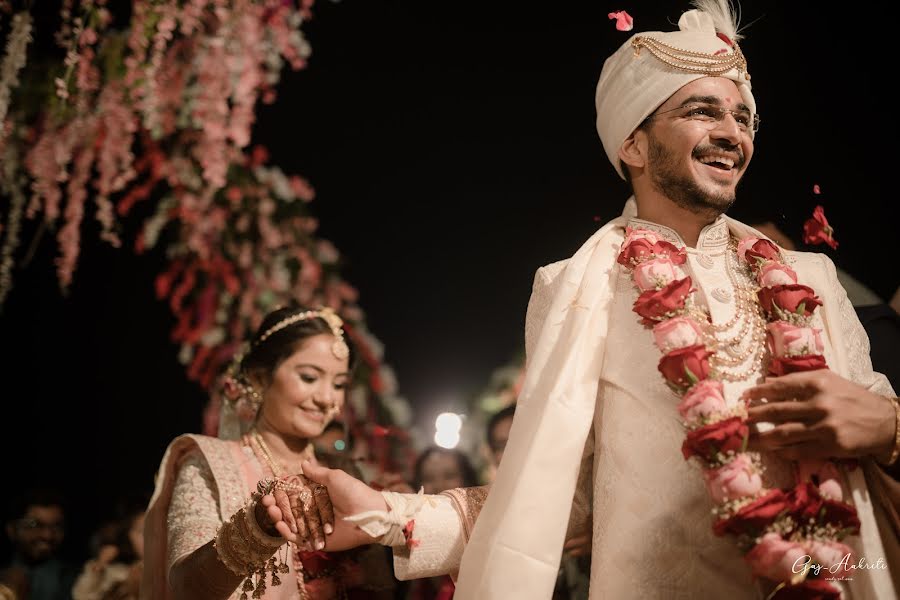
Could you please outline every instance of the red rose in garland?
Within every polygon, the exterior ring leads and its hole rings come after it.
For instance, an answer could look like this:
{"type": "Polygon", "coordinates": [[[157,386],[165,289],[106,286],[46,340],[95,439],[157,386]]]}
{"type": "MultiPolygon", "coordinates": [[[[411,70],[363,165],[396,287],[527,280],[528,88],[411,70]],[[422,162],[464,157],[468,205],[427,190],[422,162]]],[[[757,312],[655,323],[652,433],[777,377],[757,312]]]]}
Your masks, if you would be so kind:
{"type": "Polygon", "coordinates": [[[691,290],[692,281],[690,277],[686,277],[673,282],[659,290],[648,290],[640,294],[634,305],[633,311],[644,318],[641,323],[652,326],[657,322],[671,316],[684,308],[685,300],[691,290]]]}
{"type": "Polygon", "coordinates": [[[789,315],[810,317],[815,309],[823,304],[812,289],[807,286],[798,284],[789,285],[777,285],[770,287],[762,287],[757,294],[763,308],[768,314],[776,318],[784,318],[789,315]]]}
{"type": "Polygon", "coordinates": [[[820,355],[803,355],[805,356],[783,357],[778,357],[771,360],[769,367],[769,374],[776,376],[781,376],[796,372],[816,370],[828,368],[824,356],[820,355]]]}
{"type": "Polygon", "coordinates": [[[688,433],[682,447],[682,452],[685,459],[697,456],[704,458],[708,462],[714,462],[720,454],[730,452],[738,452],[742,450],[749,432],[746,422],[739,417],[734,417],[702,427],[688,433]]]}
{"type": "Polygon", "coordinates": [[[688,389],[697,383],[706,379],[710,371],[709,359],[712,354],[704,345],[699,344],[677,349],[665,354],[659,363],[658,368],[670,386],[682,390],[688,389]]]}

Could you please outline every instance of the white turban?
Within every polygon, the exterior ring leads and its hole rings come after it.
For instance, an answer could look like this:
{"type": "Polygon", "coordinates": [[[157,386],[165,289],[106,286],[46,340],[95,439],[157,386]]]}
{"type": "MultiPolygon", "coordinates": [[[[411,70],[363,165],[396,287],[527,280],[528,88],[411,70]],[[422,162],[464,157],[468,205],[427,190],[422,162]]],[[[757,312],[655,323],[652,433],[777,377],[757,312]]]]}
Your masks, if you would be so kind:
{"type": "Polygon", "coordinates": [[[736,42],[738,38],[730,13],[725,10],[714,10],[724,2],[703,2],[705,11],[693,10],[684,13],[679,20],[679,32],[642,32],[632,37],[605,61],[596,90],[595,102],[597,114],[596,126],[608,158],[623,179],[618,151],[623,143],[641,123],[672,95],[685,85],[701,77],[714,76],[729,78],[735,82],[744,102],[755,115],[756,108],[745,63],[736,42]],[[724,72],[701,72],[688,70],[689,61],[699,61],[715,67],[716,61],[729,60],[739,64],[724,72]],[[654,41],[662,43],[661,52],[648,46],[654,41]],[[676,65],[671,65],[658,58],[657,53],[676,65]],[[717,35],[717,29],[723,34],[732,44],[717,35]],[[702,53],[698,57],[689,53],[702,53]]]}

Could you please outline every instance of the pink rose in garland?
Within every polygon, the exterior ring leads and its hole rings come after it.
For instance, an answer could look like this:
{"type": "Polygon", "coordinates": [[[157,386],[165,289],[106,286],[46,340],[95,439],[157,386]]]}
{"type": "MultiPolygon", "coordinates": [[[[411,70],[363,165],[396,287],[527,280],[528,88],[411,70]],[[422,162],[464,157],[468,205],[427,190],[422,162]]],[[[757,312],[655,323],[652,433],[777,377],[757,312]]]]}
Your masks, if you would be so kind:
{"type": "Polygon", "coordinates": [[[687,317],[675,317],[658,323],[653,329],[654,343],[664,353],[676,349],[703,343],[703,331],[696,321],[687,317]]]}
{"type": "Polygon", "coordinates": [[[640,294],[634,304],[633,311],[642,317],[642,321],[644,325],[652,326],[657,322],[673,316],[684,308],[685,301],[691,290],[692,281],[689,276],[683,279],[674,281],[660,290],[648,290],[640,294]]]}
{"type": "Polygon", "coordinates": [[[626,237],[622,245],[623,249],[632,243],[638,240],[647,240],[651,246],[660,241],[659,235],[655,232],[645,229],[636,229],[626,228],[626,237]]]}
{"type": "Polygon", "coordinates": [[[798,284],[790,285],[777,285],[770,287],[764,287],[759,290],[758,297],[763,308],[772,318],[784,319],[791,315],[810,317],[815,309],[823,304],[812,289],[807,286],[798,284]]]}
{"type": "Polygon", "coordinates": [[[805,544],[806,553],[811,556],[814,562],[821,564],[824,570],[835,570],[830,574],[836,577],[840,577],[845,574],[843,567],[836,567],[848,556],[847,564],[854,564],[851,548],[845,544],[833,541],[820,541],[812,540],[805,544]]]}
{"type": "Polygon", "coordinates": [[[842,478],[837,466],[831,461],[823,460],[803,460],[797,462],[797,479],[801,482],[810,481],[817,486],[820,494],[825,498],[841,501],[843,497],[843,490],[840,482],[842,478]]]}
{"type": "Polygon", "coordinates": [[[676,349],[665,354],[657,367],[670,386],[679,390],[685,390],[708,377],[710,369],[709,358],[712,354],[705,345],[697,344],[697,345],[676,349]]]}
{"type": "Polygon", "coordinates": [[[723,386],[720,381],[706,379],[693,386],[685,395],[677,408],[683,419],[689,424],[707,419],[726,410],[723,386]]]}
{"type": "Polygon", "coordinates": [[[644,261],[634,267],[633,275],[635,283],[637,284],[641,291],[654,290],[660,289],[672,283],[673,281],[683,279],[686,275],[669,257],[662,257],[644,261]]]}
{"type": "Polygon", "coordinates": [[[819,330],[815,328],[795,326],[785,321],[776,321],[767,324],[767,341],[769,350],[772,355],[778,357],[789,357],[816,354],[821,354],[824,349],[819,330]]]}
{"type": "Polygon", "coordinates": [[[798,570],[802,571],[802,566],[806,561],[807,552],[801,544],[785,540],[777,533],[772,532],[764,534],[759,542],[744,558],[750,566],[754,575],[767,578],[776,581],[789,581],[798,574],[798,570]]]}
{"type": "Polygon", "coordinates": [[[738,245],[737,251],[740,259],[745,261],[755,273],[765,262],[770,261],[780,262],[780,252],[778,246],[769,240],[752,237],[748,237],[741,240],[738,245]]]}
{"type": "Polygon", "coordinates": [[[759,285],[763,287],[771,287],[777,285],[787,285],[796,284],[798,279],[795,271],[789,267],[779,262],[774,261],[770,261],[763,264],[757,275],[759,285]]]}
{"type": "Polygon", "coordinates": [[[685,460],[697,455],[710,463],[716,462],[721,454],[729,452],[741,452],[744,448],[746,439],[749,433],[748,426],[740,417],[733,417],[728,419],[696,429],[688,433],[682,447],[682,452],[685,460]]]}
{"type": "Polygon", "coordinates": [[[708,491],[712,499],[717,503],[721,503],[745,497],[755,496],[762,488],[762,479],[755,465],[747,454],[741,453],[727,464],[719,468],[704,471],[704,477],[708,491]]]}

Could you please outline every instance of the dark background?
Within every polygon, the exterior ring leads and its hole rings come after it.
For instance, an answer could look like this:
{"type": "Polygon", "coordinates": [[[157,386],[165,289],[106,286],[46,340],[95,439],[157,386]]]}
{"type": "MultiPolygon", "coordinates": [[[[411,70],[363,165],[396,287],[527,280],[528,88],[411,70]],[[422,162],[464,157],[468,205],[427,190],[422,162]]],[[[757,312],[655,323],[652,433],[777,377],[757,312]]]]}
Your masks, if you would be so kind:
{"type": "MultiPolygon", "coordinates": [[[[485,385],[492,370],[508,361],[522,346],[524,314],[535,268],[570,256],[600,223],[618,215],[629,192],[610,167],[594,129],[593,92],[604,58],[632,34],[616,31],[606,13],[625,8],[635,17],[636,30],[672,30],[685,2],[554,2],[526,9],[525,3],[449,3],[414,0],[319,0],[306,32],[314,50],[308,69],[284,74],[277,104],[260,108],[254,141],[269,146],[273,163],[309,178],[319,193],[314,203],[324,237],[334,242],[346,260],[345,276],[359,289],[372,332],[386,344],[386,359],[397,371],[401,390],[426,428],[441,409],[463,410],[465,400],[485,385]]],[[[95,224],[87,217],[81,262],[68,297],[61,296],[55,280],[53,236],[46,236],[28,269],[15,271],[15,287],[0,314],[4,480],[14,489],[44,479],[67,490],[72,508],[70,553],[84,551],[84,538],[123,493],[148,493],[165,445],[180,432],[199,431],[204,392],[186,378],[167,335],[174,322],[168,308],[153,298],[152,281],[165,259],[160,253],[141,257],[97,243],[95,224]]],[[[900,282],[892,249],[895,242],[896,98],[886,91],[897,63],[876,16],[824,10],[819,2],[743,2],[744,23],[754,22],[741,46],[748,59],[762,123],[752,165],[732,214],[739,217],[773,216],[794,235],[817,203],[823,204],[842,246],[828,255],[887,299],[900,282]]]]}

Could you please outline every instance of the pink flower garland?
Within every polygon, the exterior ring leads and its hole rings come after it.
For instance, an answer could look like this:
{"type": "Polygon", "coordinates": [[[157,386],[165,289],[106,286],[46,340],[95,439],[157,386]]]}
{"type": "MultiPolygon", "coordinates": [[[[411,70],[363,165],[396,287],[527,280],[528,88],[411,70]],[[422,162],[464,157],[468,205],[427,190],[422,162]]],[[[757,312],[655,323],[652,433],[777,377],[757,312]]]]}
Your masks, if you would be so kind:
{"type": "MultiPolygon", "coordinates": [[[[845,558],[852,566],[851,549],[840,542],[848,535],[858,534],[860,524],[853,506],[843,503],[839,472],[832,461],[802,461],[797,468],[797,485],[790,490],[765,489],[758,454],[745,452],[749,433],[746,405],[727,406],[722,382],[709,362],[715,351],[706,345],[708,323],[695,320],[692,309],[691,280],[682,269],[686,256],[684,248],[677,248],[650,230],[629,229],[617,261],[629,270],[640,292],[633,309],[653,332],[654,342],[663,354],[658,367],[667,384],[681,399],[677,408],[688,431],[681,450],[685,459],[696,458],[701,464],[708,493],[716,505],[714,531],[717,535],[734,534],[754,575],[776,582],[776,598],[840,598],[839,590],[813,574],[812,565],[823,564],[822,577],[828,576],[828,568],[845,558]]],[[[781,261],[779,249],[767,240],[749,237],[738,243],[738,257],[754,274],[760,286],[757,298],[768,316],[767,345],[771,360],[767,371],[772,375],[826,368],[820,331],[810,325],[812,314],[822,303],[811,288],[798,284],[796,273],[781,261]]]]}

